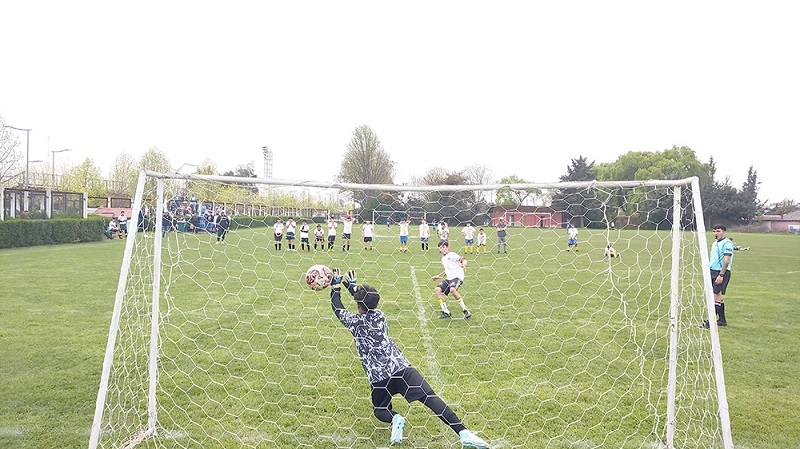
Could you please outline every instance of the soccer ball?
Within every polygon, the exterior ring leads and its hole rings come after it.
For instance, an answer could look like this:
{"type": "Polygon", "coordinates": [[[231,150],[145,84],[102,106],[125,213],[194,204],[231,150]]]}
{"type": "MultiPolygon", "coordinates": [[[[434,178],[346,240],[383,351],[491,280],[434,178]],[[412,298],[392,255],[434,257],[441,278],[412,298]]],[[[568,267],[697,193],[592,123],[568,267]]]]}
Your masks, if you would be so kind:
{"type": "Polygon", "coordinates": [[[332,270],[328,267],[320,264],[317,264],[312,266],[307,270],[305,278],[307,285],[313,290],[317,291],[322,290],[329,286],[332,280],[333,274],[332,270]]]}

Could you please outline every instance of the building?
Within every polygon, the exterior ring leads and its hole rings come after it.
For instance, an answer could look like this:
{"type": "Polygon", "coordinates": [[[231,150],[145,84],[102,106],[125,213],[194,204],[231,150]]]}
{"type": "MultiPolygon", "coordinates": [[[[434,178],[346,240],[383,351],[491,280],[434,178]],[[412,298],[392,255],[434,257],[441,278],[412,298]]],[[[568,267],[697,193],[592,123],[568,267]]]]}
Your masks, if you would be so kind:
{"type": "Polygon", "coordinates": [[[753,225],[761,227],[770,232],[781,232],[800,233],[800,211],[796,211],[791,213],[783,215],[766,215],[755,218],[752,223],[753,225]]]}
{"type": "Polygon", "coordinates": [[[499,222],[500,218],[504,218],[508,226],[539,227],[546,228],[558,228],[563,226],[563,221],[562,212],[556,211],[551,207],[539,206],[521,206],[494,206],[490,208],[488,213],[490,222],[489,224],[494,226],[499,222]]]}

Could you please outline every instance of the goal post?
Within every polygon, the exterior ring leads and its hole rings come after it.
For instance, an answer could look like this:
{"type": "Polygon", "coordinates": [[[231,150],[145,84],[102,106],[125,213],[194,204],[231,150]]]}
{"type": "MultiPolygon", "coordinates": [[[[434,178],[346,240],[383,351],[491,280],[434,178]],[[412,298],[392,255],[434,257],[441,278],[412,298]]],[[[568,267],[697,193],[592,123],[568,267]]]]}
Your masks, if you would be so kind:
{"type": "MultiPolygon", "coordinates": [[[[708,246],[698,179],[603,182],[575,182],[442,186],[368,185],[168,173],[142,171],[132,208],[143,211],[155,229],[130,233],[125,246],[89,440],[89,448],[136,448],[387,447],[391,429],[373,417],[369,386],[350,335],[332,313],[328,291],[312,292],[303,281],[306,269],[315,264],[357,271],[359,282],[377,287],[393,339],[433,388],[473,430],[494,447],[733,448],[718,328],[701,329],[702,320],[714,321],[713,291],[709,273],[708,246]],[[442,319],[431,276],[443,271],[433,229],[428,250],[417,235],[422,218],[448,217],[451,249],[468,261],[461,293],[473,316],[442,319]],[[398,227],[375,227],[391,238],[377,239],[373,250],[343,246],[339,235],[331,250],[314,246],[315,210],[355,215],[360,223],[380,217],[404,217],[411,221],[408,252],[395,245],[398,227]],[[539,211],[493,202],[499,192],[538,191],[550,202],[539,211]],[[229,229],[178,227],[173,223],[203,212],[212,223],[223,209],[231,214],[229,229]],[[510,214],[548,217],[545,225],[508,227],[503,253],[496,223],[510,214]],[[277,243],[271,229],[276,217],[298,223],[294,252],[285,239],[277,243]],[[486,246],[469,245],[461,231],[468,223],[486,234],[486,246]],[[189,194],[215,210],[195,211],[175,200],[189,194]],[[300,224],[304,219],[310,228],[309,247],[300,247],[300,224]],[[578,228],[577,246],[568,245],[566,223],[578,228]],[[604,257],[607,245],[613,245],[620,257],[604,257]],[[290,215],[269,216],[266,211],[289,211],[290,215]]],[[[392,405],[409,420],[403,447],[450,448],[457,439],[427,408],[397,398],[392,405]]],[[[353,226],[353,241],[361,239],[361,226],[353,226]]]]}

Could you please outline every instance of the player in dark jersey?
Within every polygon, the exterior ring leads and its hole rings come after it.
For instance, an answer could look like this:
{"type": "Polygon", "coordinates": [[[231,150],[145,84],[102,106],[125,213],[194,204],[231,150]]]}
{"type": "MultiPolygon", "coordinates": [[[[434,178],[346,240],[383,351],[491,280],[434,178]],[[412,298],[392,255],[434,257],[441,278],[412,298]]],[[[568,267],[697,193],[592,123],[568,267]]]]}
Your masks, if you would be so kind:
{"type": "Polygon", "coordinates": [[[452,410],[432,389],[422,376],[410,363],[401,350],[388,334],[387,318],[383,312],[377,309],[380,296],[374,287],[367,285],[356,286],[356,271],[350,270],[343,279],[339,269],[334,267],[331,288],[331,305],[336,316],[354,337],[356,348],[371,386],[371,397],[375,416],[381,421],[392,424],[391,444],[397,444],[402,441],[405,418],[392,410],[392,396],[399,393],[408,402],[419,401],[430,409],[459,436],[463,447],[484,449],[490,447],[487,443],[468,430],[452,410]],[[341,288],[342,284],[354,296],[358,309],[358,313],[352,313],[345,308],[341,299],[341,288]]]}

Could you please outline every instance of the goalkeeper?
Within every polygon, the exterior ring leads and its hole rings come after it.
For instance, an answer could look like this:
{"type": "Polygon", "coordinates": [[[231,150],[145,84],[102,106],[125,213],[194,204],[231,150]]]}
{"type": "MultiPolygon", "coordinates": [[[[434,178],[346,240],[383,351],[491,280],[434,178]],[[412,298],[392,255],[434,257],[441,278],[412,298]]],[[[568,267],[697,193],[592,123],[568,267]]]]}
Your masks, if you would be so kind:
{"type": "Polygon", "coordinates": [[[430,409],[459,436],[463,447],[484,449],[490,447],[487,443],[468,430],[452,410],[432,389],[422,376],[410,363],[388,333],[387,319],[383,312],[377,309],[380,296],[374,287],[367,285],[356,286],[356,275],[354,270],[348,271],[343,280],[339,268],[334,268],[331,286],[331,305],[336,316],[354,337],[356,347],[364,369],[371,385],[371,397],[375,415],[381,422],[392,423],[391,444],[398,444],[402,442],[405,418],[392,410],[392,396],[399,393],[408,402],[419,401],[430,409]],[[341,287],[343,283],[356,302],[359,313],[352,313],[345,308],[341,299],[341,287]]]}

